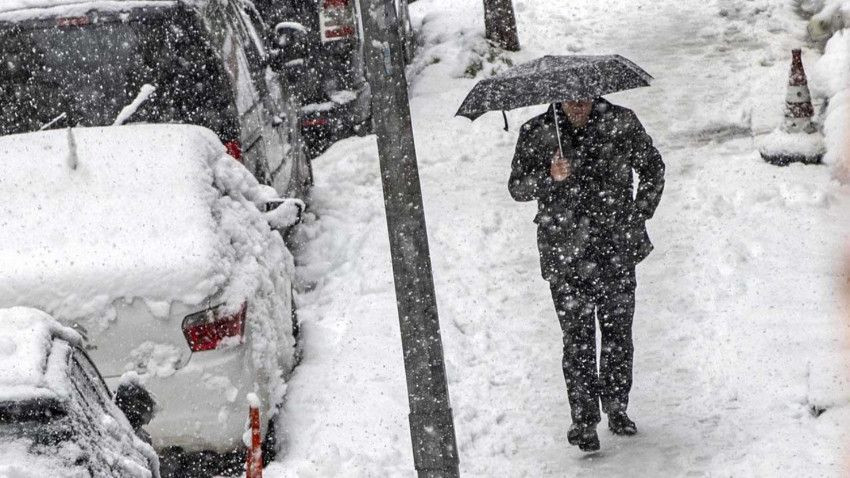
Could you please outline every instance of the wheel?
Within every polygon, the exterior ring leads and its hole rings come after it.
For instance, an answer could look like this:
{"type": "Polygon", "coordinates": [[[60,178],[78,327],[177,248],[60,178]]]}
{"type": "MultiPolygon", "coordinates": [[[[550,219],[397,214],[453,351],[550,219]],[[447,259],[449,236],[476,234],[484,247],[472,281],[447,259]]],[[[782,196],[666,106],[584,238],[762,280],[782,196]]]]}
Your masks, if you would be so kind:
{"type": "Polygon", "coordinates": [[[265,467],[277,457],[277,435],[275,423],[279,412],[278,412],[269,420],[266,435],[261,445],[263,466],[265,467]]]}

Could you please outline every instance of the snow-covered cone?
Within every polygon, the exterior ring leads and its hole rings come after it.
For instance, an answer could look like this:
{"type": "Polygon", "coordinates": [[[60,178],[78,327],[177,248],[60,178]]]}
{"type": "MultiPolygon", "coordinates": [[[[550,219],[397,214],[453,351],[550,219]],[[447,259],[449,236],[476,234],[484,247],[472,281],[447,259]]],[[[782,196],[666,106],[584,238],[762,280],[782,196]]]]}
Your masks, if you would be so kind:
{"type": "Polygon", "coordinates": [[[792,162],[799,162],[811,164],[820,162],[825,151],[823,137],[812,120],[814,110],[805,72],[802,63],[800,49],[793,49],[791,69],[786,97],[785,116],[783,123],[777,130],[766,136],[760,141],[759,148],[761,155],[767,162],[778,165],[786,165],[792,162]]]}

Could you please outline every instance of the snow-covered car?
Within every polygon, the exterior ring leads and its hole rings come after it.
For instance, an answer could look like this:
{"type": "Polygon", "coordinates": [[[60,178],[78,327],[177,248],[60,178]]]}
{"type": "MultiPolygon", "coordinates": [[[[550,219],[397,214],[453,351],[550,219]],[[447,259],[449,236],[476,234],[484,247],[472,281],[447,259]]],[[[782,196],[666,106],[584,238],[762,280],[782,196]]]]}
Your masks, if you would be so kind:
{"type": "Polygon", "coordinates": [[[0,2],[0,116],[0,135],[74,126],[111,126],[118,120],[128,123],[179,123],[199,125],[214,130],[233,156],[240,160],[264,184],[272,185],[281,195],[305,198],[312,183],[312,171],[303,146],[298,119],[299,107],[293,86],[270,68],[263,37],[265,25],[247,0],[162,0],[101,2],[90,0],[29,0],[0,2]]]}
{"type": "Polygon", "coordinates": [[[23,307],[0,309],[0,476],[12,478],[75,477],[118,478],[159,478],[159,461],[153,448],[138,437],[130,423],[116,404],[98,371],[81,347],[83,338],[74,330],[62,325],[41,310],[23,307]]]}
{"type": "Polygon", "coordinates": [[[0,307],[24,305],[44,310],[82,334],[85,348],[111,386],[126,372],[135,372],[161,405],[161,410],[147,427],[156,450],[177,446],[187,451],[227,451],[240,448],[247,419],[246,394],[255,393],[261,400],[264,419],[272,419],[284,394],[285,381],[295,362],[292,295],[293,258],[278,231],[297,223],[304,203],[296,199],[279,199],[271,187],[261,185],[243,165],[229,157],[213,131],[191,125],[130,125],[117,127],[64,129],[0,137],[0,225],[0,307]],[[266,212],[268,204],[279,207],[266,212]]]}
{"type": "MultiPolygon", "coordinates": [[[[289,63],[301,66],[301,73],[297,81],[302,98],[301,127],[311,155],[319,155],[333,142],[357,134],[365,134],[371,131],[371,88],[366,79],[362,29],[356,0],[327,0],[315,1],[293,0],[254,0],[255,4],[277,35],[277,42],[282,48],[295,50],[301,53],[301,63],[289,63]]],[[[415,42],[409,11],[408,0],[395,0],[406,62],[412,61],[415,42]]]]}

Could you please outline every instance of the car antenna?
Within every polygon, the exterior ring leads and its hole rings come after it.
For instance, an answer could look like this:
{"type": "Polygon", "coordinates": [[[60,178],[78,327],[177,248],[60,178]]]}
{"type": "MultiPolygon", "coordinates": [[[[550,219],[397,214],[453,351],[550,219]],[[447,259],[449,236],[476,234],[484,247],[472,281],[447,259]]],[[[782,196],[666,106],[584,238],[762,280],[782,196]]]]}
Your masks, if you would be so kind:
{"type": "Polygon", "coordinates": [[[39,131],[43,131],[51,127],[57,123],[58,122],[67,117],[67,112],[64,112],[59,115],[50,121],[39,128],[39,131]]]}
{"type": "Polygon", "coordinates": [[[67,163],[71,170],[76,170],[79,162],[77,151],[77,146],[75,136],[74,136],[72,127],[69,126],[67,129],[67,136],[69,152],[67,158],[67,163]]]}

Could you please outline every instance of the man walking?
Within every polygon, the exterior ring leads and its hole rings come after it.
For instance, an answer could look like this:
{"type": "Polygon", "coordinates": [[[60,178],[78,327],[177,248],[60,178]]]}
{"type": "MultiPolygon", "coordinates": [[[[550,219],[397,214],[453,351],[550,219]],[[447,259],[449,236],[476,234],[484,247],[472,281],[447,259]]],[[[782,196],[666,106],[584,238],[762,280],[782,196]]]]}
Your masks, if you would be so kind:
{"type": "Polygon", "coordinates": [[[599,99],[556,103],[545,113],[530,120],[522,127],[513,161],[508,190],[516,201],[538,200],[538,212],[534,220],[538,225],[538,246],[543,277],[548,281],[563,334],[564,347],[563,366],[573,423],[568,433],[569,442],[584,451],[596,451],[600,446],[595,426],[601,421],[600,408],[608,415],[609,430],[618,435],[634,435],[638,429],[626,413],[632,381],[633,344],[631,332],[635,300],[635,266],[651,252],[652,246],[645,228],[645,221],[653,216],[664,188],[664,162],[633,111],[599,99]],[[597,319],[601,332],[601,350],[599,368],[597,373],[595,338],[597,319]],[[633,170],[637,173],[639,181],[636,196],[633,190],[633,170]]]}

